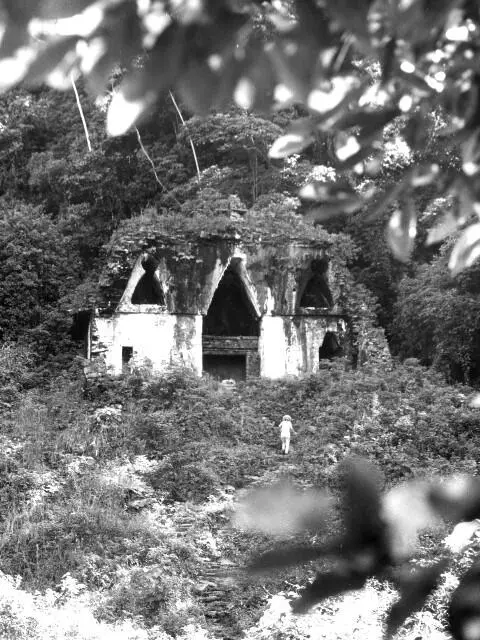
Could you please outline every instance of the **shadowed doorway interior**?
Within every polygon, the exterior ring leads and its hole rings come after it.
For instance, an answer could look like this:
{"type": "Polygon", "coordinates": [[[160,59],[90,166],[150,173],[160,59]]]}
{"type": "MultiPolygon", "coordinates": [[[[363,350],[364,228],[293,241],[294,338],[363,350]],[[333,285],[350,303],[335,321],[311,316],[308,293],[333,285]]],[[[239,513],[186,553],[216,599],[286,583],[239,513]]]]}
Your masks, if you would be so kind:
{"type": "Polygon", "coordinates": [[[215,292],[211,303],[203,322],[204,350],[203,361],[203,371],[219,379],[245,380],[247,375],[247,358],[245,342],[247,338],[258,338],[259,332],[259,319],[245,289],[245,285],[237,270],[239,266],[233,263],[226,270],[215,292]],[[206,348],[209,343],[210,351],[206,348]]]}

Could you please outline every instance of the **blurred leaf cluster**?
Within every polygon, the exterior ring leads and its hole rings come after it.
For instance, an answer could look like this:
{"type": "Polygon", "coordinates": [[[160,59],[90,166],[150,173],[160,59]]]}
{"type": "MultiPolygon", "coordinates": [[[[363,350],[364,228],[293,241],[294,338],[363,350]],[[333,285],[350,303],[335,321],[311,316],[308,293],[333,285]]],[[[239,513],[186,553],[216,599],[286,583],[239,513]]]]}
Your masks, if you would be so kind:
{"type": "MultiPolygon", "coordinates": [[[[454,524],[476,520],[480,515],[480,479],[467,476],[448,477],[436,482],[414,480],[391,489],[382,495],[379,471],[363,459],[348,458],[343,461],[342,493],[340,508],[344,523],[342,535],[329,537],[324,543],[284,544],[253,559],[249,567],[251,572],[262,572],[319,559],[329,559],[332,567],[318,572],[315,578],[292,603],[294,613],[302,613],[327,598],[364,587],[368,579],[373,578],[393,584],[399,593],[399,597],[390,608],[385,621],[385,638],[392,638],[407,618],[420,609],[437,585],[441,575],[448,567],[448,555],[426,566],[414,568],[409,562],[416,548],[418,534],[428,528],[433,529],[444,517],[454,524]]],[[[326,529],[332,519],[331,500],[326,493],[311,491],[296,492],[283,485],[251,492],[236,513],[237,525],[277,535],[288,535],[293,530],[314,533],[326,529]]],[[[480,563],[476,562],[463,577],[452,595],[448,611],[448,626],[453,638],[460,640],[472,637],[470,631],[476,624],[480,607],[478,599],[480,563]]]]}
{"type": "Polygon", "coordinates": [[[295,104],[304,105],[305,113],[270,147],[270,157],[277,160],[303,151],[316,140],[319,132],[328,132],[340,182],[315,181],[302,191],[304,197],[314,203],[311,215],[319,222],[330,216],[349,214],[368,206],[370,216],[379,215],[386,207],[394,206],[387,227],[387,238],[397,259],[409,260],[418,231],[415,192],[431,185],[436,196],[452,196],[455,204],[428,239],[433,243],[457,227],[462,231],[451,253],[449,265],[454,275],[473,263],[479,253],[479,179],[478,54],[480,42],[480,17],[477,5],[469,0],[444,0],[432,4],[417,0],[395,3],[384,0],[278,0],[264,3],[245,0],[187,1],[80,0],[66,5],[52,0],[2,1],[3,37],[0,46],[0,71],[4,90],[21,81],[67,88],[82,73],[92,94],[107,96],[107,129],[113,136],[124,133],[155,106],[158,96],[174,88],[191,111],[198,113],[227,108],[233,101],[243,109],[276,110],[295,104]],[[363,177],[375,176],[388,151],[382,140],[385,127],[399,122],[404,142],[417,162],[409,165],[380,194],[376,188],[360,192],[341,180],[352,171],[363,177]],[[431,114],[443,121],[441,144],[459,161],[446,167],[426,153],[431,114]]]}

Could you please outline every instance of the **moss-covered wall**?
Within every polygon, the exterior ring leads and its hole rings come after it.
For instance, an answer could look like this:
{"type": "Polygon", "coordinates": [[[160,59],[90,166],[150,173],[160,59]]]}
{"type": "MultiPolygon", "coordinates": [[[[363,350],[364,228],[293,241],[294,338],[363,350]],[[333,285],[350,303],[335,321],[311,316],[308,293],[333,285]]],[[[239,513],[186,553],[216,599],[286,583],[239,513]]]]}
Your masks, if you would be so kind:
{"type": "MultiPolygon", "coordinates": [[[[167,312],[175,314],[206,314],[215,291],[225,270],[232,259],[242,260],[249,282],[245,284],[252,292],[261,313],[282,314],[298,314],[298,297],[312,261],[316,259],[327,259],[324,247],[304,244],[289,244],[277,245],[269,244],[245,245],[236,240],[219,240],[200,241],[196,244],[183,242],[171,243],[160,242],[154,247],[150,247],[147,252],[158,261],[157,274],[164,288],[167,312]]],[[[141,266],[141,253],[137,252],[135,261],[121,256],[128,265],[128,271],[121,261],[115,267],[109,262],[109,278],[104,274],[99,290],[98,308],[101,315],[112,315],[117,310],[148,313],[149,309],[139,307],[144,305],[131,305],[130,300],[136,285],[144,272],[141,266]]],[[[337,277],[338,267],[327,271],[327,280],[334,302],[341,298],[342,278],[337,277]]],[[[342,311],[337,301],[328,312],[338,314],[342,311]]]]}
{"type": "Polygon", "coordinates": [[[381,351],[384,357],[389,349],[373,329],[373,301],[353,284],[342,251],[337,257],[331,238],[318,237],[289,239],[285,237],[240,237],[238,233],[178,233],[175,238],[163,230],[151,226],[142,229],[141,225],[112,241],[97,292],[97,307],[92,328],[92,357],[103,354],[107,368],[113,372],[121,372],[122,346],[132,346],[135,361],[139,363],[149,360],[155,370],[173,363],[183,363],[200,374],[202,370],[202,319],[207,313],[214,294],[226,269],[234,268],[261,323],[261,329],[258,350],[260,375],[270,377],[316,372],[319,367],[319,350],[327,330],[339,335],[351,359],[357,361],[359,349],[364,354],[381,351]],[[299,301],[311,272],[313,260],[329,266],[324,272],[333,304],[322,308],[299,308],[299,301]],[[165,304],[132,304],[131,299],[136,286],[145,272],[141,262],[147,255],[156,262],[156,278],[161,284],[165,304]],[[375,340],[366,337],[375,334],[375,340]]]}

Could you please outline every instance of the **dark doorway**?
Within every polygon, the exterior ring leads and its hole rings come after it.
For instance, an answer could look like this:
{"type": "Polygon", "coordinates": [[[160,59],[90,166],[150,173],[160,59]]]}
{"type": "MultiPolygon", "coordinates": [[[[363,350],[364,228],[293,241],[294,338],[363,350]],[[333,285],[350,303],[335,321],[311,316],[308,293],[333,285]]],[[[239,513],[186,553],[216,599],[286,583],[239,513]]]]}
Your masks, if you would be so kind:
{"type": "Polygon", "coordinates": [[[231,379],[238,381],[245,380],[246,378],[246,355],[226,355],[204,354],[203,359],[203,371],[220,380],[231,379]]]}
{"type": "Polygon", "coordinates": [[[207,314],[204,318],[203,325],[203,331],[204,335],[225,336],[259,336],[259,322],[254,308],[247,295],[243,282],[234,269],[229,267],[222,278],[215,292],[207,314]]]}
{"type": "Polygon", "coordinates": [[[72,340],[82,345],[82,349],[84,357],[88,357],[88,341],[89,327],[91,316],[91,311],[81,311],[74,314],[70,333],[72,340]]]}
{"type": "Polygon", "coordinates": [[[300,301],[300,307],[325,308],[329,308],[333,306],[333,300],[326,278],[326,274],[328,263],[324,260],[313,260],[310,266],[310,276],[303,291],[300,301]]]}
{"type": "Polygon", "coordinates": [[[142,266],[145,272],[141,277],[135,289],[131,299],[132,304],[148,304],[165,305],[165,299],[160,280],[158,278],[156,271],[158,264],[152,256],[145,256],[142,260],[142,266]]]}
{"type": "Polygon", "coordinates": [[[334,333],[329,331],[325,335],[323,342],[319,350],[319,360],[331,359],[343,356],[343,349],[339,341],[338,336],[334,333]]]}

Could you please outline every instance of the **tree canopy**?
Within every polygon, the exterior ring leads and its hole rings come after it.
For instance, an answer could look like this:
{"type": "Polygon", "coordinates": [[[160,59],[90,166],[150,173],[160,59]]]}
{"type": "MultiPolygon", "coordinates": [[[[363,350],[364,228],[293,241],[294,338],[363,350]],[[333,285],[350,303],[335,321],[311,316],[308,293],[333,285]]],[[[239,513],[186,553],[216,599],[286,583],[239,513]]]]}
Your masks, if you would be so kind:
{"type": "Polygon", "coordinates": [[[107,130],[112,136],[124,133],[152,109],[159,95],[174,88],[192,111],[199,114],[234,103],[245,109],[277,110],[293,104],[305,105],[305,117],[296,120],[270,147],[270,158],[279,160],[302,151],[314,142],[319,131],[331,134],[337,180],[315,180],[302,188],[300,196],[312,204],[311,215],[320,222],[331,216],[349,214],[367,206],[369,218],[380,214],[387,206],[394,205],[386,231],[394,254],[401,260],[409,259],[418,229],[414,193],[431,184],[431,198],[450,195],[455,204],[429,233],[426,242],[437,242],[457,228],[462,230],[448,263],[454,275],[477,259],[480,243],[478,188],[479,179],[478,55],[480,40],[480,18],[478,5],[470,0],[401,0],[316,0],[256,2],[245,0],[165,0],[161,2],[122,0],[76,0],[65,4],[54,0],[2,1],[4,33],[0,48],[1,85],[4,90],[21,81],[32,84],[45,82],[57,88],[67,88],[82,73],[91,92],[108,103],[107,130]],[[377,173],[386,149],[382,139],[385,126],[398,121],[398,132],[416,158],[389,184],[363,189],[351,181],[352,174],[366,178],[377,173]],[[441,147],[451,149],[454,161],[446,166],[426,152],[433,113],[440,122],[441,147]]]}

